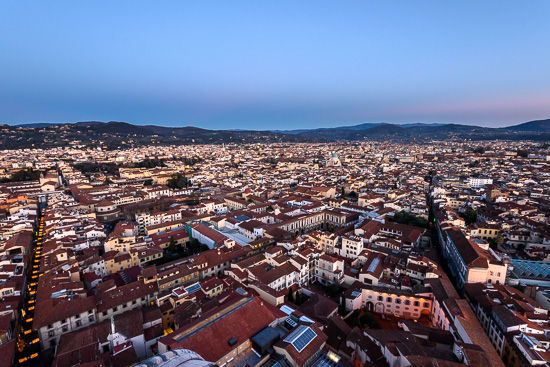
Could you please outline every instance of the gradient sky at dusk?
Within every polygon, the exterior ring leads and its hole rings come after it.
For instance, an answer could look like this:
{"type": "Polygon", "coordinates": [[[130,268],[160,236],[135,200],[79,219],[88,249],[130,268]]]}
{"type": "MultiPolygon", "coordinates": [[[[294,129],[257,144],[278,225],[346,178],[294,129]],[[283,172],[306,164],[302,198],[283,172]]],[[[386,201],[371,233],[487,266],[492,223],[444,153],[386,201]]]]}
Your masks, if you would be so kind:
{"type": "Polygon", "coordinates": [[[446,122],[492,126],[502,126],[550,117],[550,1],[479,1],[387,1],[208,1],[28,1],[5,0],[0,3],[0,123],[103,121],[116,120],[139,124],[237,129],[286,129],[334,126],[370,122],[408,123],[415,122],[446,122]]]}

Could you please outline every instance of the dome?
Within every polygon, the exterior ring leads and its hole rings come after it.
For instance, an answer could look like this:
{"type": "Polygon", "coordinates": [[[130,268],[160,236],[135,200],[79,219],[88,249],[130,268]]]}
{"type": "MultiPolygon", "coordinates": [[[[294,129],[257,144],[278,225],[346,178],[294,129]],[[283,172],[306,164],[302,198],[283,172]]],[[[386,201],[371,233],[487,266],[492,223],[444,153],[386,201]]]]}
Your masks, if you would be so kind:
{"type": "Polygon", "coordinates": [[[133,366],[136,367],[212,367],[217,365],[214,363],[205,361],[198,353],[185,349],[175,349],[142,361],[133,366]]]}

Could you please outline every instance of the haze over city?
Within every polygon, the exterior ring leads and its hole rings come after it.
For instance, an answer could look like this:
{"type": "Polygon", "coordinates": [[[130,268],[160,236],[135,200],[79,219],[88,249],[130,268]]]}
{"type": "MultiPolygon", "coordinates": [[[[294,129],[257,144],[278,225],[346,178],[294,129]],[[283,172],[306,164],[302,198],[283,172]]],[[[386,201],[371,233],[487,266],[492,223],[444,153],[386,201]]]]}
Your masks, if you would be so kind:
{"type": "Polygon", "coordinates": [[[256,2],[250,1],[166,2],[161,5],[140,1],[99,2],[89,3],[60,1],[55,3],[10,1],[0,4],[0,25],[2,58],[0,72],[0,123],[17,124],[38,122],[115,121],[168,126],[194,126],[212,129],[253,129],[260,130],[329,127],[369,122],[406,123],[454,123],[499,127],[550,117],[550,38],[549,1],[450,2],[432,1],[349,1],[344,4],[327,1],[303,2],[256,2]]]}

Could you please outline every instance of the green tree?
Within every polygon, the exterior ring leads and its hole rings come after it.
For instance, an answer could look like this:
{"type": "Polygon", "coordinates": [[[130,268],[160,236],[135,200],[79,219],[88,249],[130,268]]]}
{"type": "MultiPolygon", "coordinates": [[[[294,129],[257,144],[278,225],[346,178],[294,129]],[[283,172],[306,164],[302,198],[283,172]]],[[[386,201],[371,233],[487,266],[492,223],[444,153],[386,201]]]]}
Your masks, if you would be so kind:
{"type": "Polygon", "coordinates": [[[300,292],[296,292],[294,302],[294,304],[298,305],[298,306],[302,304],[303,302],[303,298],[301,293],[300,292]]]}
{"type": "Polygon", "coordinates": [[[294,303],[294,297],[293,293],[292,288],[289,288],[288,297],[288,301],[294,303]]]}
{"type": "Polygon", "coordinates": [[[170,254],[174,253],[176,249],[176,242],[173,236],[171,236],[170,239],[170,241],[167,249],[170,254]]]}
{"type": "Polygon", "coordinates": [[[328,296],[330,297],[334,297],[339,293],[340,287],[337,285],[333,283],[325,287],[325,291],[328,296]]]}
{"type": "Polygon", "coordinates": [[[514,288],[515,288],[521,292],[524,293],[526,288],[526,286],[525,285],[517,284],[519,285],[515,285],[514,288]]]}
{"type": "Polygon", "coordinates": [[[172,189],[180,189],[187,188],[189,184],[188,180],[184,174],[179,173],[175,175],[174,175],[168,180],[167,181],[167,186],[172,189]]]}
{"type": "Polygon", "coordinates": [[[195,254],[200,252],[200,247],[201,245],[197,239],[192,239],[189,243],[188,247],[190,254],[195,254]]]}
{"type": "Polygon", "coordinates": [[[359,318],[359,322],[362,328],[366,329],[367,328],[378,328],[380,327],[373,313],[367,311],[362,315],[359,318]]]}
{"type": "Polygon", "coordinates": [[[498,249],[498,245],[495,240],[496,239],[490,238],[488,240],[489,245],[491,249],[496,250],[498,249]]]}
{"type": "Polygon", "coordinates": [[[477,220],[477,211],[471,208],[468,208],[465,213],[464,216],[465,221],[466,225],[468,225],[476,222],[477,220]]]}
{"type": "Polygon", "coordinates": [[[344,316],[348,313],[347,312],[345,306],[345,305],[342,300],[340,303],[339,301],[338,310],[339,315],[344,316]]]}
{"type": "Polygon", "coordinates": [[[418,217],[409,213],[404,211],[400,211],[394,215],[393,221],[397,223],[409,225],[423,228],[427,228],[428,224],[427,220],[421,217],[418,217]]]}
{"type": "Polygon", "coordinates": [[[28,181],[32,181],[39,180],[40,176],[40,171],[30,168],[28,169],[23,169],[17,172],[13,173],[9,179],[2,179],[1,182],[13,182],[28,181]]]}

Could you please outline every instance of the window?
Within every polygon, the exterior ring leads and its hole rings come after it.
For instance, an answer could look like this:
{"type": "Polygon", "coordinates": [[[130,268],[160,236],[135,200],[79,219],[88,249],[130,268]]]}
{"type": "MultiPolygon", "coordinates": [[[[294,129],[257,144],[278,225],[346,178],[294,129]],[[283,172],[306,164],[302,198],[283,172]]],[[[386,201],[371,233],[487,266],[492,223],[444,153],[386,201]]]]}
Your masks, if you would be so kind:
{"type": "Polygon", "coordinates": [[[378,301],[383,301],[383,297],[382,296],[378,296],[378,301]]]}
{"type": "Polygon", "coordinates": [[[404,303],[406,305],[410,305],[410,301],[409,300],[405,300],[404,303]]]}
{"type": "Polygon", "coordinates": [[[103,311],[102,314],[104,316],[108,315],[107,314],[107,311],[103,311]]]}
{"type": "Polygon", "coordinates": [[[117,306],[113,308],[113,312],[116,312],[118,310],[118,306],[117,306]]]}
{"type": "Polygon", "coordinates": [[[420,303],[418,302],[420,301],[414,301],[414,306],[418,307],[420,303]]]}
{"type": "Polygon", "coordinates": [[[63,324],[67,323],[66,322],[66,319],[62,319],[61,322],[63,324]]]}
{"type": "Polygon", "coordinates": [[[391,297],[387,297],[386,300],[387,302],[391,303],[392,302],[392,298],[391,297]]]}
{"type": "Polygon", "coordinates": [[[50,324],[48,325],[48,329],[50,329],[54,327],[52,326],[54,325],[50,324]]]}
{"type": "Polygon", "coordinates": [[[65,333],[68,331],[68,327],[67,326],[63,326],[62,330],[64,334],[65,333]]]}
{"type": "Polygon", "coordinates": [[[48,333],[48,334],[49,337],[53,337],[55,335],[55,331],[54,330],[50,330],[48,333]]]}
{"type": "Polygon", "coordinates": [[[79,320],[77,321],[76,322],[76,327],[80,327],[82,324],[83,323],[79,320]]]}
{"type": "Polygon", "coordinates": [[[423,306],[424,308],[428,308],[429,307],[429,303],[424,303],[423,306]]]}

